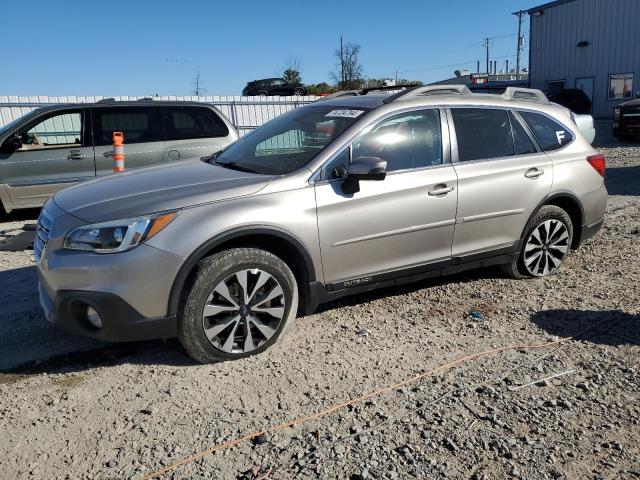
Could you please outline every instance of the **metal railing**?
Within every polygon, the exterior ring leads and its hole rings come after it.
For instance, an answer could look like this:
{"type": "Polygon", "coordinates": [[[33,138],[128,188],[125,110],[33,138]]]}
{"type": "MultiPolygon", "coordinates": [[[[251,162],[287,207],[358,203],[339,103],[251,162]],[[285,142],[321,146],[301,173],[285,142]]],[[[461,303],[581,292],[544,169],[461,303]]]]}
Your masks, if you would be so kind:
{"type": "MultiPolygon", "coordinates": [[[[320,97],[311,96],[291,97],[253,97],[231,96],[158,96],[153,100],[178,101],[193,101],[211,104],[220,110],[238,130],[239,134],[243,135],[249,131],[282,114],[306,104],[312,103],[320,97]]],[[[67,103],[94,103],[106,97],[100,96],[69,96],[49,97],[45,96],[29,97],[18,97],[0,96],[0,128],[10,122],[36,108],[49,105],[67,103]]],[[[117,101],[135,101],[146,97],[136,97],[123,96],[119,97],[112,97],[117,101]]]]}

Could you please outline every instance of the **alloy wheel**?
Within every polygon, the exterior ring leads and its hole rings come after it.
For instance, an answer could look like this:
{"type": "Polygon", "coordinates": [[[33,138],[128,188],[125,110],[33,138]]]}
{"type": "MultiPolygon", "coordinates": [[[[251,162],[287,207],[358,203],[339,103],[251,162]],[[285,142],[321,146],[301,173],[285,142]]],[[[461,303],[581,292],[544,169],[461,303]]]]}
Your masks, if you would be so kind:
{"type": "Polygon", "coordinates": [[[256,269],[244,269],[233,273],[217,284],[208,297],[203,309],[203,324],[204,332],[209,341],[215,348],[228,353],[246,353],[258,348],[266,342],[276,333],[285,313],[285,301],[283,289],[274,276],[262,270],[256,269]]]}
{"type": "Polygon", "coordinates": [[[523,258],[524,266],[531,275],[539,277],[545,276],[555,272],[559,267],[563,261],[569,249],[569,234],[567,226],[561,220],[551,219],[543,222],[534,228],[527,239],[524,250],[523,258]]]}

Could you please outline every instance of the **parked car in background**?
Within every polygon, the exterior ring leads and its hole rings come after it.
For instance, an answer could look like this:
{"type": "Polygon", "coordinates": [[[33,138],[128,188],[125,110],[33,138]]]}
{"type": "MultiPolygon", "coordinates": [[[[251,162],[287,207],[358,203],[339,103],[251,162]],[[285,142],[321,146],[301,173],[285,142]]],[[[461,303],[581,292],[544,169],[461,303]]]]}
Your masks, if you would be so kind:
{"type": "Polygon", "coordinates": [[[303,84],[299,84],[289,83],[281,78],[267,78],[248,82],[242,93],[243,96],[301,96],[307,94],[307,87],[303,84]]]}
{"type": "Polygon", "coordinates": [[[590,114],[592,107],[592,102],[583,90],[575,88],[576,89],[565,89],[552,93],[547,94],[549,101],[559,104],[567,108],[576,114],[590,114]]]}
{"type": "Polygon", "coordinates": [[[640,138],[640,93],[638,93],[638,98],[621,104],[614,108],[613,121],[613,132],[615,136],[621,139],[634,137],[636,138],[640,138]]]}
{"type": "Polygon", "coordinates": [[[94,104],[60,104],[38,108],[0,129],[0,200],[6,212],[21,208],[40,207],[55,192],[78,182],[112,173],[112,131],[124,132],[126,170],[164,162],[172,162],[214,153],[236,140],[239,136],[234,126],[215,107],[203,103],[155,101],[151,100],[122,102],[106,99],[94,104]]]}
{"type": "Polygon", "coordinates": [[[82,184],[57,193],[41,211],[34,251],[39,273],[40,301],[48,320],[70,332],[106,340],[136,340],[177,336],[189,354],[200,362],[238,359],[264,351],[287,334],[299,310],[311,314],[318,305],[346,295],[488,265],[500,265],[513,278],[544,277],[556,273],[569,253],[601,229],[608,196],[604,183],[605,159],[584,139],[566,108],[550,103],[541,91],[508,88],[503,95],[475,95],[462,85],[407,89],[394,95],[371,93],[316,102],[279,116],[216,154],[180,165],[159,166],[82,184]]]}

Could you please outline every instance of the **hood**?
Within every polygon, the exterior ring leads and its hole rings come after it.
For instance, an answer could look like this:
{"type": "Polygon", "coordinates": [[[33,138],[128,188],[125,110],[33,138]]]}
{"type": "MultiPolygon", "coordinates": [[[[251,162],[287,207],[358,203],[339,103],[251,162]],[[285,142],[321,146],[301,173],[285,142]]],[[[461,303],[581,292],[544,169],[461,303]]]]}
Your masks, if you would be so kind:
{"type": "Polygon", "coordinates": [[[632,100],[620,104],[619,106],[622,107],[632,106],[636,107],[640,107],[640,98],[637,98],[632,100]]]}
{"type": "Polygon", "coordinates": [[[181,208],[254,194],[266,186],[274,177],[241,172],[221,167],[197,160],[161,164],[150,167],[118,173],[87,182],[65,189],[55,194],[54,201],[60,208],[84,221],[92,223],[137,216],[156,212],[181,208]]]}

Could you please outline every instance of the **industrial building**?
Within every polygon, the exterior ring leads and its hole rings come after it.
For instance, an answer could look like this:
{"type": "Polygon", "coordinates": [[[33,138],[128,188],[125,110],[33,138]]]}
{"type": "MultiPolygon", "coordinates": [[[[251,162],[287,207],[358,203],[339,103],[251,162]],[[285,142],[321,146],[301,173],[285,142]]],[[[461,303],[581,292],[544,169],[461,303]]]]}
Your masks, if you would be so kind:
{"type": "Polygon", "coordinates": [[[597,118],[611,117],[615,106],[636,96],[640,90],[640,0],[558,0],[529,9],[530,24],[529,61],[529,86],[549,92],[556,92],[564,88],[580,88],[592,99],[592,114],[597,118]]]}

